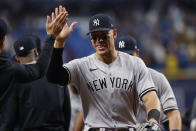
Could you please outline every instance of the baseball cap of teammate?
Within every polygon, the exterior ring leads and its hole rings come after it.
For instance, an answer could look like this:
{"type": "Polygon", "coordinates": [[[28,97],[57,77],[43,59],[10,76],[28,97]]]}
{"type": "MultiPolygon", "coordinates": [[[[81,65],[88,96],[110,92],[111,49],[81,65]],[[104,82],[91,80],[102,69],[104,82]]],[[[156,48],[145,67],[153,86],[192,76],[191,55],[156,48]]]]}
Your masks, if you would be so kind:
{"type": "Polygon", "coordinates": [[[1,18],[0,21],[0,39],[1,39],[6,35],[8,31],[7,25],[1,18]]]}
{"type": "Polygon", "coordinates": [[[14,48],[17,56],[26,56],[32,49],[37,48],[35,40],[32,36],[25,36],[21,38],[14,43],[14,48]]]}
{"type": "Polygon", "coordinates": [[[39,54],[40,54],[42,49],[42,47],[41,43],[42,45],[40,37],[38,35],[32,34],[28,34],[24,36],[29,36],[33,38],[35,40],[36,46],[37,49],[39,54]]]}
{"type": "Polygon", "coordinates": [[[116,50],[124,52],[130,54],[132,54],[138,49],[136,40],[132,37],[127,35],[128,36],[122,36],[118,38],[117,39],[115,42],[115,46],[116,50]]]}
{"type": "Polygon", "coordinates": [[[98,31],[107,31],[113,29],[114,29],[114,23],[111,17],[107,15],[103,14],[97,14],[93,16],[92,16],[89,21],[89,33],[88,31],[87,35],[90,33],[98,31]]]}

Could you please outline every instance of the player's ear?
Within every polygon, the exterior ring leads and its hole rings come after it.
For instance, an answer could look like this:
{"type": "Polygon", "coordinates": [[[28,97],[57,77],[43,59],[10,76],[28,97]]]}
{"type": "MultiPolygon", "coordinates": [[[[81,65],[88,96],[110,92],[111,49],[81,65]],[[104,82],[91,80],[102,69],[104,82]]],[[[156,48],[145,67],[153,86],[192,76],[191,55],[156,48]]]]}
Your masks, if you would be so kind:
{"type": "Polygon", "coordinates": [[[136,51],[136,55],[139,56],[140,54],[140,50],[138,48],[136,51]]]}
{"type": "Polygon", "coordinates": [[[1,39],[0,40],[0,49],[1,51],[4,47],[6,43],[6,36],[5,36],[1,39]]]}
{"type": "Polygon", "coordinates": [[[20,61],[19,57],[15,55],[15,59],[19,64],[20,62],[20,61]]]}
{"type": "Polygon", "coordinates": [[[35,48],[34,51],[35,56],[38,57],[39,55],[37,48],[35,48]]]}
{"type": "Polygon", "coordinates": [[[113,38],[116,39],[117,37],[117,29],[113,29],[113,38]]]}

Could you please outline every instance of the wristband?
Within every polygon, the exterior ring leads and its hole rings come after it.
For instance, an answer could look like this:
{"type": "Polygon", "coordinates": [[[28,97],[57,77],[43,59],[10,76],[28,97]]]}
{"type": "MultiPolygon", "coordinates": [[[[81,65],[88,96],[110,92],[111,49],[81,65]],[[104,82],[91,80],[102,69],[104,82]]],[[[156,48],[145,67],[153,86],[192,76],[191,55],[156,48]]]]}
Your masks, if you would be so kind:
{"type": "Polygon", "coordinates": [[[160,111],[157,110],[157,109],[153,109],[149,111],[147,119],[150,120],[151,118],[155,119],[159,124],[160,122],[160,111]]]}

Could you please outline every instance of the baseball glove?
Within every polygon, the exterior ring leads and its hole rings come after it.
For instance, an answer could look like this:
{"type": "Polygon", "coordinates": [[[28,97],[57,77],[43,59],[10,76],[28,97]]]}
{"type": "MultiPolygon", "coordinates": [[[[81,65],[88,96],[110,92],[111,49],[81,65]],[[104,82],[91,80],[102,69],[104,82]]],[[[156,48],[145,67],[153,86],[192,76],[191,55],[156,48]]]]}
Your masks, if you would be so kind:
{"type": "Polygon", "coordinates": [[[160,127],[162,126],[152,122],[144,122],[146,123],[142,123],[136,130],[137,131],[164,131],[163,127],[160,127]]]}

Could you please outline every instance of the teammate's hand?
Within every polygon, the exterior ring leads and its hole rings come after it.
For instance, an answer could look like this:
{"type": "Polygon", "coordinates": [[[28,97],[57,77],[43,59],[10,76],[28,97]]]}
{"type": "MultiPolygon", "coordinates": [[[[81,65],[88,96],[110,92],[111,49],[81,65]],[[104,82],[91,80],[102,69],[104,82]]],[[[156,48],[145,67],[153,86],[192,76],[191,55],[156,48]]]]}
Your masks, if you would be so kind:
{"type": "MultiPolygon", "coordinates": [[[[50,16],[47,16],[46,27],[46,31],[48,35],[55,35],[55,36],[59,35],[60,31],[61,32],[67,21],[68,14],[65,13],[67,12],[56,13],[56,14],[55,16],[54,12],[52,12],[51,17],[52,15],[52,20],[50,23],[50,18],[51,20],[50,16]]],[[[56,12],[56,11],[58,8],[56,8],[55,11],[56,12]]]]}
{"type": "Polygon", "coordinates": [[[137,131],[164,131],[163,127],[160,125],[153,122],[144,122],[146,123],[142,123],[136,130],[137,131]]]}

